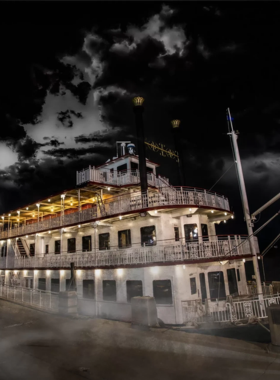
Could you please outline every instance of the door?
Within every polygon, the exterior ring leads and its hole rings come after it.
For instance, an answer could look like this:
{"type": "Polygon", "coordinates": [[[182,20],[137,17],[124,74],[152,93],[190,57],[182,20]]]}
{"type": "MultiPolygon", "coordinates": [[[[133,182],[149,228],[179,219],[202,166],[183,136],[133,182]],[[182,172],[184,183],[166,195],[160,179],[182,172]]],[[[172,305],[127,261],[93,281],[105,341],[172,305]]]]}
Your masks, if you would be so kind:
{"type": "Polygon", "coordinates": [[[229,293],[234,296],[238,295],[238,288],[236,276],[235,268],[230,268],[232,269],[227,269],[228,282],[229,286],[229,293]]]}
{"type": "Polygon", "coordinates": [[[204,273],[200,273],[199,276],[200,281],[200,285],[201,293],[202,303],[205,303],[205,299],[207,298],[207,292],[206,288],[205,275],[204,273]]]}

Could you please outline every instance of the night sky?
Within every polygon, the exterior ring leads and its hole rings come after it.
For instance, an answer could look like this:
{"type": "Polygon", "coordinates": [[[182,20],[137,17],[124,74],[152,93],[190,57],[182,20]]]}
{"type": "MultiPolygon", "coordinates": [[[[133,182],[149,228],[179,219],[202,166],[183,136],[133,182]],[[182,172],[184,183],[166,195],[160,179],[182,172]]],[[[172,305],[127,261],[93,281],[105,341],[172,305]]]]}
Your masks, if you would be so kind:
{"type": "MultiPolygon", "coordinates": [[[[132,98],[138,95],[145,97],[144,123],[147,140],[163,143],[174,150],[174,144],[170,121],[175,118],[181,119],[181,140],[184,151],[184,162],[188,185],[209,189],[232,164],[233,159],[226,121],[226,108],[230,107],[233,118],[234,128],[240,132],[238,140],[251,211],[253,212],[280,191],[279,151],[280,145],[280,7],[278,3],[180,2],[116,2],[0,3],[1,20],[0,147],[0,215],[24,205],[76,185],[76,171],[91,165],[98,165],[115,155],[115,141],[124,139],[136,142],[132,98]]],[[[246,233],[235,169],[233,166],[212,190],[228,196],[231,207],[235,214],[235,219],[218,227],[218,233],[246,233]]],[[[179,175],[176,162],[147,150],[147,157],[160,164],[159,173],[169,178],[172,184],[179,185],[179,175]]],[[[280,232],[280,218],[272,222],[259,236],[262,249],[280,232]]],[[[257,228],[280,208],[280,200],[261,215],[257,228]]],[[[279,268],[280,250],[275,249],[270,255],[275,256],[273,265],[279,268]]]]}

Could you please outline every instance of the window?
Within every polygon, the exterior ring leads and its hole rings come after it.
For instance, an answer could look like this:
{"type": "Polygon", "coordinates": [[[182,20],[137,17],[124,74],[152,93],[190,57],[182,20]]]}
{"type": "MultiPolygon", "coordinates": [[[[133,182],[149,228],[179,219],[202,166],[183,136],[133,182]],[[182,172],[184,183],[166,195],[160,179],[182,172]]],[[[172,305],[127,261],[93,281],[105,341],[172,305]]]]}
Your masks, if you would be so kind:
{"type": "Polygon", "coordinates": [[[82,239],[82,251],[84,252],[91,251],[91,246],[92,248],[91,241],[91,236],[83,236],[82,239]]]}
{"type": "Polygon", "coordinates": [[[72,253],[76,252],[76,240],[75,238],[71,238],[67,240],[67,251],[68,253],[72,253]]]}
{"type": "Polygon", "coordinates": [[[6,257],[7,255],[7,245],[3,245],[1,248],[1,257],[6,257]]]}
{"type": "Polygon", "coordinates": [[[61,245],[60,240],[56,240],[55,243],[55,254],[60,254],[61,245]]]}
{"type": "Polygon", "coordinates": [[[35,243],[31,243],[33,244],[30,244],[30,256],[34,256],[35,254],[35,243]]]}
{"type": "Polygon", "coordinates": [[[179,241],[179,227],[174,227],[175,241],[179,241]]]}
{"type": "Polygon", "coordinates": [[[239,282],[240,280],[240,270],[238,269],[236,269],[237,273],[237,278],[239,282]]]}
{"type": "Polygon", "coordinates": [[[122,231],[118,231],[118,236],[119,248],[127,248],[131,246],[131,235],[130,230],[124,230],[122,231]]]}
{"type": "Polygon", "coordinates": [[[196,294],[197,290],[196,285],[196,279],[197,278],[194,277],[190,278],[190,284],[191,290],[191,294],[196,294]]]}
{"type": "Polygon", "coordinates": [[[153,282],[153,291],[155,299],[157,304],[172,304],[172,298],[171,281],[169,280],[156,280],[154,281],[153,282]]]}
{"type": "Polygon", "coordinates": [[[127,172],[127,164],[124,164],[117,167],[117,172],[122,172],[119,174],[123,174],[127,172]]]}
{"type": "Polygon", "coordinates": [[[30,288],[34,289],[33,288],[33,278],[31,278],[30,281],[30,288]]]}
{"type": "Polygon", "coordinates": [[[143,294],[142,281],[131,281],[129,279],[126,283],[127,291],[127,302],[131,302],[131,298],[134,297],[143,296],[143,294]]]}
{"type": "Polygon", "coordinates": [[[95,291],[94,280],[83,280],[83,298],[94,299],[95,297],[95,291]]]}
{"type": "Polygon", "coordinates": [[[49,245],[45,245],[45,254],[48,254],[49,252],[49,245]]]}
{"type": "Polygon", "coordinates": [[[138,163],[132,162],[131,163],[131,170],[137,170],[138,168],[138,163]]]}
{"type": "Polygon", "coordinates": [[[58,279],[51,279],[51,292],[59,292],[60,290],[60,280],[58,279]]]}
{"type": "Polygon", "coordinates": [[[207,224],[201,224],[201,227],[203,240],[208,240],[208,228],[207,224]]]}
{"type": "Polygon", "coordinates": [[[38,289],[42,290],[46,290],[46,279],[44,278],[39,278],[38,281],[38,289]]]}
{"type": "Polygon", "coordinates": [[[209,288],[210,292],[210,296],[211,300],[216,300],[216,299],[220,300],[226,298],[225,289],[224,278],[223,273],[222,271],[218,271],[216,272],[209,272],[208,275],[209,288]]]}
{"type": "Polygon", "coordinates": [[[25,287],[28,288],[29,286],[29,278],[25,278],[25,287]]]}
{"type": "Polygon", "coordinates": [[[108,301],[116,301],[116,281],[112,280],[104,280],[103,283],[103,300],[108,301]]]}
{"type": "Polygon", "coordinates": [[[197,241],[198,239],[198,231],[197,224],[185,224],[184,226],[185,236],[185,240],[188,241],[197,241]]]}
{"type": "Polygon", "coordinates": [[[205,275],[204,273],[200,273],[199,275],[200,283],[201,293],[202,303],[205,303],[205,299],[207,299],[207,293],[206,286],[205,275]]]}
{"type": "Polygon", "coordinates": [[[108,233],[102,233],[104,234],[99,234],[99,250],[105,250],[110,249],[110,234],[108,233]]]}
{"type": "Polygon", "coordinates": [[[148,227],[144,227],[140,228],[141,234],[141,245],[144,246],[149,246],[156,245],[156,233],[155,226],[146,226],[148,227]]]}
{"type": "Polygon", "coordinates": [[[236,275],[235,268],[230,268],[232,269],[227,269],[228,282],[229,286],[229,291],[230,295],[238,295],[238,289],[236,275]]]}

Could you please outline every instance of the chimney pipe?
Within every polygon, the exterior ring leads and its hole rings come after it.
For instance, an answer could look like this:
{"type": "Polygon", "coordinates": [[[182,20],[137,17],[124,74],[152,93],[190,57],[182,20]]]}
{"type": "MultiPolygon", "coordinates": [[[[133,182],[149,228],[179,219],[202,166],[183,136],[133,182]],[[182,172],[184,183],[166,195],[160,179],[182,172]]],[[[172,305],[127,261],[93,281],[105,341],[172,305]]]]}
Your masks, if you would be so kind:
{"type": "Polygon", "coordinates": [[[139,164],[140,178],[141,186],[142,202],[143,208],[147,208],[147,203],[143,195],[147,195],[148,184],[147,181],[146,157],[145,148],[145,138],[143,122],[143,106],[144,98],[140,97],[133,98],[134,107],[135,121],[137,133],[137,140],[139,160],[139,164]]]}
{"type": "Polygon", "coordinates": [[[186,186],[186,184],[184,172],[183,157],[181,143],[180,130],[179,126],[181,121],[177,119],[171,121],[174,136],[175,148],[177,150],[179,158],[178,167],[179,165],[180,184],[182,186],[186,186]]]}

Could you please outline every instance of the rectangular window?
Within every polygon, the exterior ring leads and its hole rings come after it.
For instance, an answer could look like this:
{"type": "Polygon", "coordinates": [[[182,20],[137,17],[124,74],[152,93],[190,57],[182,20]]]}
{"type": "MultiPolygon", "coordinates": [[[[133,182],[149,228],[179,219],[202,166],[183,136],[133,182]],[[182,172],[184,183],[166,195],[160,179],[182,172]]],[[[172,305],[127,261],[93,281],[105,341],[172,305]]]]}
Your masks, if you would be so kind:
{"type": "Polygon", "coordinates": [[[127,164],[124,164],[117,167],[117,172],[121,172],[117,174],[123,174],[127,172],[127,164]]]}
{"type": "Polygon", "coordinates": [[[82,251],[85,252],[91,251],[92,247],[91,240],[91,236],[83,236],[82,239],[82,251]]]}
{"type": "Polygon", "coordinates": [[[121,231],[118,231],[118,236],[119,248],[126,248],[131,247],[131,235],[130,230],[125,230],[121,231]]]}
{"type": "Polygon", "coordinates": [[[240,270],[238,269],[236,269],[237,273],[237,278],[239,282],[240,280],[240,270]]]}
{"type": "Polygon", "coordinates": [[[227,269],[228,282],[229,286],[229,291],[230,295],[238,295],[238,289],[236,275],[235,268],[230,268],[232,269],[227,269]]]}
{"type": "Polygon", "coordinates": [[[31,243],[30,246],[30,256],[34,256],[35,254],[35,243],[31,243]]]}
{"type": "Polygon", "coordinates": [[[207,293],[206,286],[205,275],[204,273],[200,273],[199,275],[200,283],[201,293],[202,303],[205,303],[205,299],[207,299],[207,293]]]}
{"type": "Polygon", "coordinates": [[[51,279],[51,292],[59,292],[60,290],[60,280],[58,279],[51,279]]]}
{"type": "Polygon", "coordinates": [[[208,274],[208,278],[210,294],[210,299],[214,301],[217,299],[222,300],[226,298],[225,287],[224,280],[224,276],[222,271],[219,271],[215,272],[209,272],[208,274]]]}
{"type": "Polygon", "coordinates": [[[99,234],[99,250],[106,250],[110,249],[110,234],[108,233],[102,233],[104,234],[99,234]]]}
{"type": "Polygon", "coordinates": [[[67,240],[67,251],[68,253],[72,253],[76,252],[76,240],[75,238],[71,238],[67,240]]]}
{"type": "Polygon", "coordinates": [[[27,278],[25,278],[25,287],[28,288],[29,286],[29,279],[27,278]]]}
{"type": "Polygon", "coordinates": [[[201,224],[201,227],[203,240],[208,240],[208,228],[207,224],[201,224]]]}
{"type": "Polygon", "coordinates": [[[30,281],[30,288],[34,289],[33,288],[33,278],[31,278],[30,281]]]}
{"type": "Polygon", "coordinates": [[[171,281],[169,280],[157,280],[153,281],[153,293],[157,304],[172,304],[172,296],[171,281]]]}
{"type": "Polygon", "coordinates": [[[126,280],[127,294],[127,302],[131,302],[131,298],[134,297],[136,297],[143,296],[143,292],[142,281],[138,281],[134,280],[135,281],[129,280],[127,282],[126,280]]]}
{"type": "Polygon", "coordinates": [[[116,281],[112,280],[103,280],[103,300],[108,301],[116,301],[116,281]]]}
{"type": "Polygon", "coordinates": [[[132,162],[131,163],[131,170],[134,171],[138,169],[138,163],[132,162]]]}
{"type": "Polygon", "coordinates": [[[198,239],[198,231],[197,224],[185,224],[184,227],[185,234],[185,238],[186,242],[191,241],[197,241],[198,239]]]}
{"type": "Polygon", "coordinates": [[[83,280],[83,298],[91,299],[95,299],[95,291],[94,280],[83,280]]]}
{"type": "Polygon", "coordinates": [[[196,294],[197,290],[196,283],[196,279],[197,278],[194,277],[190,278],[190,284],[191,290],[191,294],[196,294]]]}
{"type": "Polygon", "coordinates": [[[45,254],[48,254],[49,252],[49,245],[45,245],[45,254]]]}
{"type": "Polygon", "coordinates": [[[38,289],[41,290],[46,290],[46,279],[44,278],[38,278],[38,289]]]}
{"type": "Polygon", "coordinates": [[[60,240],[56,240],[55,243],[55,254],[60,254],[61,245],[60,240]]]}
{"type": "Polygon", "coordinates": [[[179,241],[179,227],[174,227],[174,229],[175,241],[179,241]]]}
{"type": "Polygon", "coordinates": [[[144,246],[149,246],[156,245],[156,231],[155,226],[149,226],[145,227],[141,227],[140,229],[141,235],[141,245],[144,246]]]}

